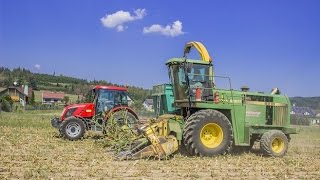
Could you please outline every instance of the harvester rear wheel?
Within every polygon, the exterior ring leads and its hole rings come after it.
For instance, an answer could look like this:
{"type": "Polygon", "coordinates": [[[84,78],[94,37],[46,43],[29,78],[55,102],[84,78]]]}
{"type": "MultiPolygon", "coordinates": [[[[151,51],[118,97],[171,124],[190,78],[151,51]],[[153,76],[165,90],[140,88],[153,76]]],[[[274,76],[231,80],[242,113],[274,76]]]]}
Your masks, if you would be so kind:
{"type": "Polygon", "coordinates": [[[202,156],[212,156],[220,154],[225,154],[230,152],[232,147],[233,138],[232,129],[231,123],[225,115],[218,111],[209,109],[210,110],[201,110],[195,113],[189,117],[184,128],[183,139],[186,149],[191,155],[202,156]]]}
{"type": "Polygon", "coordinates": [[[268,156],[277,157],[282,157],[286,154],[288,147],[288,141],[287,137],[282,131],[276,130],[270,130],[263,134],[260,141],[260,147],[263,153],[268,156]]]}
{"type": "Polygon", "coordinates": [[[60,127],[59,131],[62,136],[63,137],[70,140],[77,140],[83,137],[85,132],[85,126],[84,122],[80,119],[74,117],[70,117],[70,118],[65,119],[62,123],[60,127]]]}

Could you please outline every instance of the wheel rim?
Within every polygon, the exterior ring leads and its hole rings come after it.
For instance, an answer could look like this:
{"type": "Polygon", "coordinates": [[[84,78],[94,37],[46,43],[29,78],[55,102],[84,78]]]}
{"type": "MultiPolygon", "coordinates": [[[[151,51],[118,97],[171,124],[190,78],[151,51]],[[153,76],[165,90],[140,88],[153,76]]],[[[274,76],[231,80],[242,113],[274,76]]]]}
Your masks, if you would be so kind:
{"type": "Polygon", "coordinates": [[[67,132],[68,136],[73,137],[75,137],[79,135],[81,131],[81,128],[79,124],[74,122],[69,123],[66,127],[66,134],[67,132]]]}
{"type": "Polygon", "coordinates": [[[208,124],[207,124],[201,129],[200,138],[201,141],[204,146],[210,148],[214,148],[218,146],[222,143],[223,137],[223,131],[220,125],[219,125],[215,123],[210,123],[208,124]]]}
{"type": "Polygon", "coordinates": [[[284,149],[284,143],[283,139],[279,138],[275,138],[274,140],[273,138],[272,145],[272,151],[274,151],[276,153],[281,153],[284,149]]]}

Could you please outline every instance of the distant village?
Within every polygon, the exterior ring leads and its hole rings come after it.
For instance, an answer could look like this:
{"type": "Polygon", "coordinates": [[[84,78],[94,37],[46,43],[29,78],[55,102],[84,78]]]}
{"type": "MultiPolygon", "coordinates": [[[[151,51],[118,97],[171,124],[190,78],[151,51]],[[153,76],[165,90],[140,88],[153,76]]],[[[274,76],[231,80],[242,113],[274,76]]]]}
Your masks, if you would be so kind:
{"type": "MultiPolygon", "coordinates": [[[[39,105],[43,105],[42,107],[52,108],[61,106],[61,108],[67,104],[72,104],[82,102],[84,97],[81,95],[74,95],[66,94],[63,92],[57,92],[41,90],[42,91],[33,91],[33,89],[27,85],[24,85],[20,86],[10,86],[6,88],[0,88],[0,96],[6,96],[6,95],[10,96],[13,102],[12,111],[17,111],[18,109],[27,110],[35,109],[35,106],[31,106],[32,102],[31,104],[32,98],[35,103],[39,105]],[[74,96],[71,99],[70,96],[74,96]]],[[[147,111],[151,112],[155,111],[153,109],[153,100],[151,99],[145,99],[145,100],[142,105],[147,111]]],[[[129,105],[133,104],[134,102],[129,96],[128,98],[127,96],[129,105]]],[[[0,110],[1,112],[1,107],[0,110]]]]}

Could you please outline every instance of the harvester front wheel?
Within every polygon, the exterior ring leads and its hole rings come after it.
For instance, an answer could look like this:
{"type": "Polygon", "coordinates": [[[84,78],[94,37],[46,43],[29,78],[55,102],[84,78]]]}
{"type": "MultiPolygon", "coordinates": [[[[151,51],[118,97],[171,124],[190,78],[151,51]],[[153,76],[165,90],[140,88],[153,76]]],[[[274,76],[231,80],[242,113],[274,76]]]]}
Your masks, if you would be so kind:
{"type": "Polygon", "coordinates": [[[61,125],[59,130],[62,136],[63,137],[70,140],[77,140],[83,137],[85,132],[85,126],[84,122],[80,119],[74,117],[70,117],[70,118],[64,120],[61,125]]]}
{"type": "Polygon", "coordinates": [[[277,130],[270,130],[263,134],[260,141],[260,147],[263,153],[268,156],[277,157],[282,157],[286,154],[288,147],[288,139],[286,135],[281,131],[277,130]]]}
{"type": "Polygon", "coordinates": [[[232,147],[233,138],[232,129],[231,123],[225,115],[218,111],[209,109],[210,110],[201,110],[195,113],[189,117],[184,128],[183,139],[186,149],[191,155],[202,156],[212,156],[220,154],[225,154],[230,152],[232,147]]]}

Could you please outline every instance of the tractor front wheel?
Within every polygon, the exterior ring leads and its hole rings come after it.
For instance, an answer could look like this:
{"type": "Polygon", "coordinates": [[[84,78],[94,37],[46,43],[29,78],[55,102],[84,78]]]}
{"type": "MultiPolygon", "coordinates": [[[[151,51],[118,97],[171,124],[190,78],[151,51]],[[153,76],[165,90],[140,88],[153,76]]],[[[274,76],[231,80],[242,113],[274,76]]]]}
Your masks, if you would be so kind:
{"type": "Polygon", "coordinates": [[[83,137],[85,132],[85,125],[83,121],[79,119],[74,117],[70,117],[70,118],[64,120],[61,125],[59,130],[62,136],[67,139],[72,140],[77,140],[83,137]]]}
{"type": "Polygon", "coordinates": [[[218,111],[209,109],[211,110],[201,110],[191,115],[188,119],[185,126],[183,135],[183,139],[186,149],[191,155],[202,156],[212,156],[220,154],[225,154],[230,152],[232,147],[233,138],[232,129],[231,123],[225,115],[218,111]]]}
{"type": "Polygon", "coordinates": [[[277,157],[282,157],[286,154],[288,147],[288,141],[287,137],[282,131],[278,130],[270,130],[263,134],[260,141],[260,147],[263,153],[268,156],[277,157]]]}

